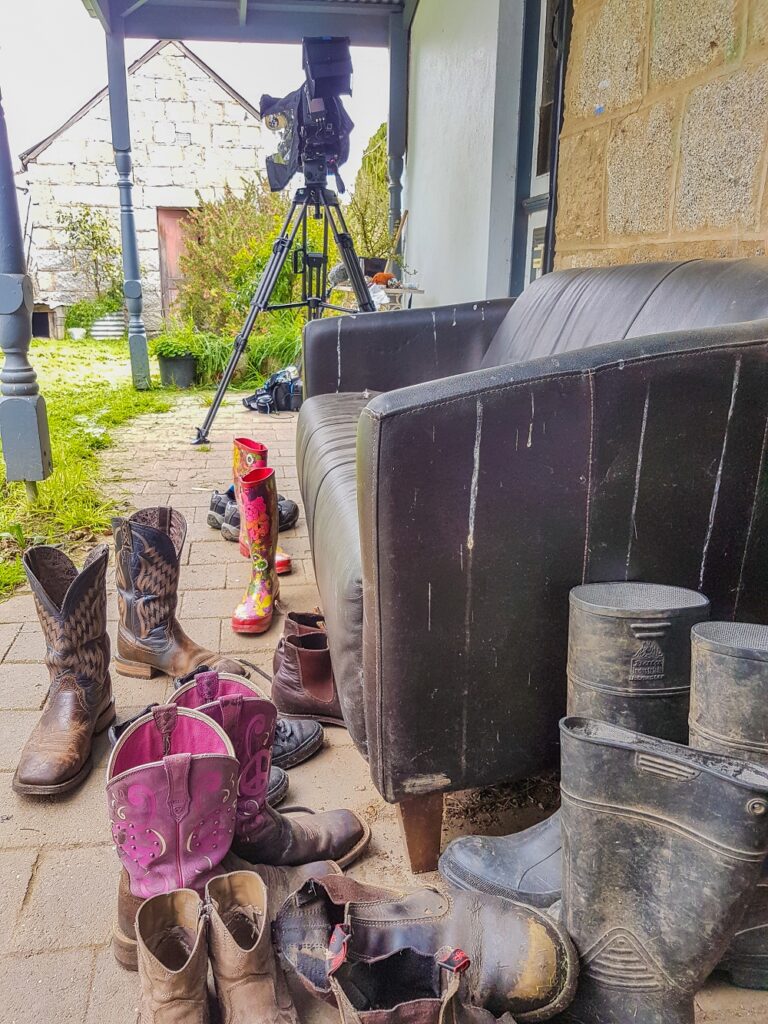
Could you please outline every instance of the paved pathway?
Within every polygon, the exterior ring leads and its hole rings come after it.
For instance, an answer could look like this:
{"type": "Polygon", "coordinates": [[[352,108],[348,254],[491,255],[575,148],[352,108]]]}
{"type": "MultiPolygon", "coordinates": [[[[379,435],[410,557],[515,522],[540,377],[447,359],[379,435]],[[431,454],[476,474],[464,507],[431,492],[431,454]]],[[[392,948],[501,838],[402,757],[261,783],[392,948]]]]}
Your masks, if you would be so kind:
{"type": "MultiPolygon", "coordinates": [[[[138,978],[117,966],[108,947],[119,865],[111,844],[104,800],[105,737],[97,743],[95,770],[85,785],[68,799],[32,801],[15,797],[9,784],[22,746],[38,715],[47,687],[41,635],[30,595],[22,591],[0,606],[0,1010],[1,1024],[135,1024],[138,978]]],[[[249,573],[236,544],[226,543],[205,524],[210,491],[228,483],[232,436],[251,435],[268,444],[282,494],[299,500],[294,458],[295,415],[287,414],[269,418],[249,413],[231,399],[219,415],[210,450],[195,449],[185,443],[204,414],[198,397],[184,397],[172,414],[146,416],[121,429],[117,446],[105,453],[106,491],[134,507],[171,503],[187,517],[188,529],[181,580],[180,617],[190,636],[209,647],[245,656],[267,669],[282,626],[279,618],[267,635],[252,638],[233,635],[228,621],[249,573]]],[[[406,868],[393,808],[383,802],[371,784],[366,766],[342,729],[328,727],[326,749],[309,763],[292,770],[289,801],[321,809],[347,805],[366,817],[374,834],[369,855],[351,871],[356,877],[395,886],[414,881],[406,868]]],[[[534,792],[519,799],[453,796],[445,837],[469,829],[465,817],[499,834],[541,816],[534,792]]],[[[739,1020],[768,1021],[768,996],[716,985],[700,996],[697,1023],[724,1024],[739,1020]]],[[[281,534],[281,542],[294,558],[294,574],[281,580],[282,601],[287,609],[306,610],[318,604],[303,518],[295,530],[281,534]]],[[[170,692],[169,680],[136,681],[113,675],[119,716],[123,717],[170,692]]],[[[300,999],[301,1020],[331,1024],[337,1017],[329,1008],[300,999]]],[[[109,621],[113,638],[116,625],[113,571],[109,578],[109,621]]]]}

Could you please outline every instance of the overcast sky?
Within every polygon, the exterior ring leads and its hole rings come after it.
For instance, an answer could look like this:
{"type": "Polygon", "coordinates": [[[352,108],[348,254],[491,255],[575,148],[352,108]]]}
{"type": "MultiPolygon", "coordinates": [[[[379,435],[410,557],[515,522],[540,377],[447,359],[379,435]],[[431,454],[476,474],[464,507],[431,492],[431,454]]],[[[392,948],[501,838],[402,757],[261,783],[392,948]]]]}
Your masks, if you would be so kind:
{"type": "MultiPolygon", "coordinates": [[[[80,0],[0,0],[0,85],[15,166],[18,154],[46,137],[107,82],[104,36],[100,24],[89,16],[80,0]]],[[[262,93],[282,96],[303,82],[300,46],[206,43],[192,41],[187,44],[224,79],[256,106],[262,93]]],[[[353,48],[355,73],[353,98],[343,100],[356,126],[352,136],[351,156],[342,174],[351,185],[367,141],[387,116],[388,60],[385,49],[353,48]]],[[[129,63],[148,49],[154,40],[127,40],[126,56],[129,63]]]]}

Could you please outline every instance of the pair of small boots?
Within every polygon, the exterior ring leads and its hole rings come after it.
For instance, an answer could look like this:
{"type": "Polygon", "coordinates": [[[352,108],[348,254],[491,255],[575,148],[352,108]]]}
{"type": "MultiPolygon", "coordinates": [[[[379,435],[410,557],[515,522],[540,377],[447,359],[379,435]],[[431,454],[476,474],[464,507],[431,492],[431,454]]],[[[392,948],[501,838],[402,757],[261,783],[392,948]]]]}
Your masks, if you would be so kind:
{"type": "Polygon", "coordinates": [[[291,612],[285,616],[283,635],[277,646],[273,660],[272,700],[285,717],[311,719],[328,724],[345,725],[334,677],[324,617],[318,612],[307,613],[291,612]]]}
{"type": "Polygon", "coordinates": [[[270,930],[271,922],[267,885],[254,871],[236,871],[214,877],[206,884],[203,900],[192,889],[179,889],[147,899],[138,910],[136,918],[141,1024],[164,1024],[169,1020],[209,1024],[208,967],[211,963],[221,1024],[296,1024],[297,1018],[287,986],[273,953],[270,930]]]}
{"type": "Polygon", "coordinates": [[[363,852],[370,838],[370,828],[350,810],[281,814],[268,804],[272,748],[277,714],[272,702],[254,695],[247,682],[221,678],[213,673],[203,673],[174,692],[172,704],[156,707],[123,730],[113,750],[107,768],[107,795],[113,840],[124,869],[119,886],[117,922],[113,934],[113,947],[118,961],[135,970],[136,956],[135,915],[143,899],[179,888],[190,888],[201,894],[230,851],[251,863],[289,869],[323,860],[348,865],[363,852]]]}

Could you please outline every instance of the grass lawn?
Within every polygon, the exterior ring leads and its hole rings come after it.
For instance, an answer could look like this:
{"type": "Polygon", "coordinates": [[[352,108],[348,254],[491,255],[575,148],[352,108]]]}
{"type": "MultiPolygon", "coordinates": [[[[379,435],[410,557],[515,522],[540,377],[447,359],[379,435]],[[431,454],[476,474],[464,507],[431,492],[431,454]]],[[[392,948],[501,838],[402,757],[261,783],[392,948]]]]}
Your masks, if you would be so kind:
{"type": "Polygon", "coordinates": [[[110,519],[118,507],[100,492],[97,452],[111,445],[110,430],[143,413],[168,411],[173,405],[173,393],[157,389],[141,392],[132,389],[127,341],[62,341],[42,339],[33,341],[30,356],[47,404],[54,468],[52,475],[39,485],[38,502],[30,503],[23,483],[7,483],[4,478],[4,463],[0,452],[0,600],[26,579],[20,560],[25,547],[32,543],[54,543],[71,550],[109,531],[110,519]]]}

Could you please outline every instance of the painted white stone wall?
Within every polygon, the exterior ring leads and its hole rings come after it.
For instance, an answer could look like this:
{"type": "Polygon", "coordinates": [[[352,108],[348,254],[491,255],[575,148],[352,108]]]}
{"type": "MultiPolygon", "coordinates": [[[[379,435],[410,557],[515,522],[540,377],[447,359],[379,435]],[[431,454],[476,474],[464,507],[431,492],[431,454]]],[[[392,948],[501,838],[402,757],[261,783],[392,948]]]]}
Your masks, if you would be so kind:
{"type": "Polygon", "coordinates": [[[409,72],[409,124],[403,206],[409,210],[405,246],[407,268],[413,272],[412,281],[426,291],[413,304],[428,306],[509,295],[509,286],[519,106],[519,54],[522,36],[522,5],[499,0],[468,3],[464,0],[420,0],[411,29],[409,72]]]}
{"type": "MultiPolygon", "coordinates": [[[[238,191],[244,178],[263,168],[265,156],[274,148],[274,137],[257,119],[171,42],[128,77],[134,169],[134,201],[144,293],[144,311],[147,330],[158,331],[162,321],[159,247],[157,223],[157,207],[189,208],[198,205],[197,190],[205,200],[220,196],[226,183],[238,191]]],[[[62,134],[17,176],[19,185],[29,189],[28,196],[21,196],[22,217],[31,201],[27,231],[31,233],[30,266],[35,286],[35,301],[53,306],[66,305],[87,296],[87,286],[73,271],[63,232],[57,223],[57,212],[84,203],[107,211],[115,224],[115,237],[119,240],[119,198],[111,142],[108,98],[104,98],[62,134]]]]}

